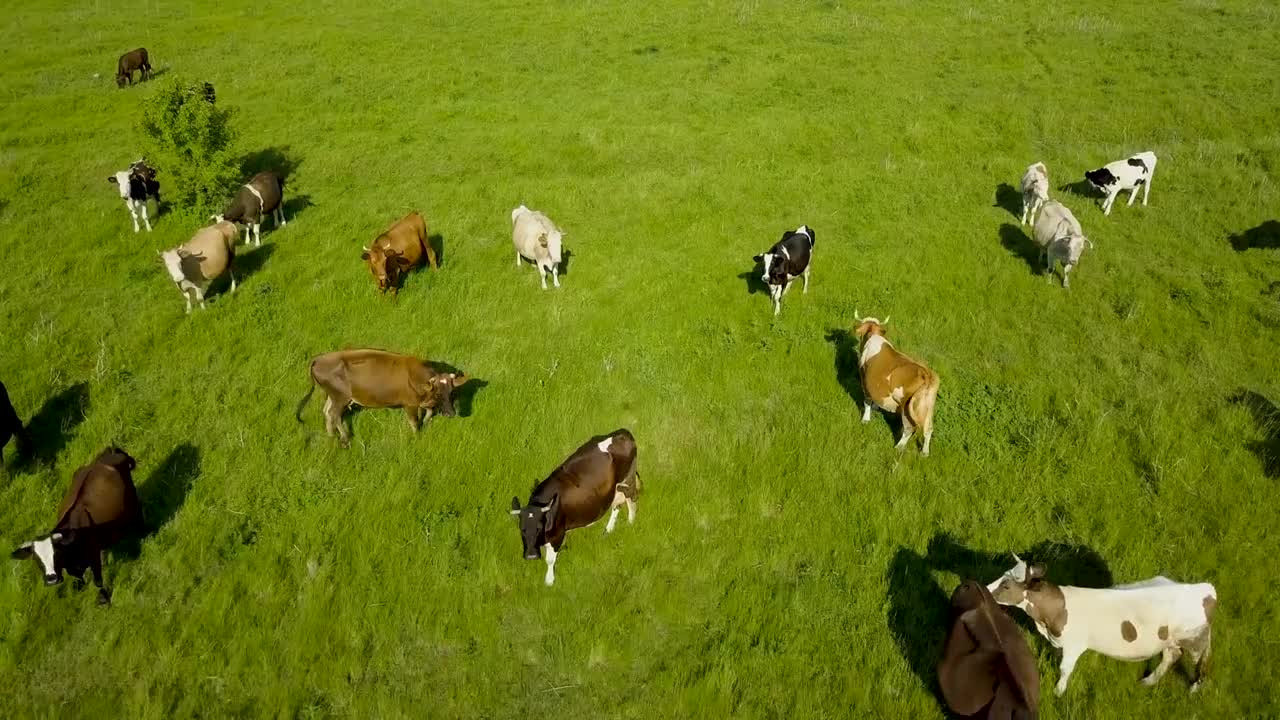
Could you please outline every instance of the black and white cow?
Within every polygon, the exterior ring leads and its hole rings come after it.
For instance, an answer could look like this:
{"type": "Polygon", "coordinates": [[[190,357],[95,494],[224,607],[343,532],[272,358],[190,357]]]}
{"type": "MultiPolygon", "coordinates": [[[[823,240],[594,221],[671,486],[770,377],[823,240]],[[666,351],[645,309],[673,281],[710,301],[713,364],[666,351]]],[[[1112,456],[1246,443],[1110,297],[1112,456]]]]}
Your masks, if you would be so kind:
{"type": "Polygon", "coordinates": [[[139,211],[148,232],[152,230],[149,220],[146,201],[153,198],[156,202],[158,211],[160,185],[155,178],[155,170],[146,164],[144,159],[139,159],[126,170],[117,172],[108,177],[108,182],[117,185],[119,193],[131,215],[135,232],[139,232],[138,217],[139,211]]]}
{"type": "Polygon", "coordinates": [[[762,263],[764,268],[762,279],[769,287],[770,294],[774,304],[774,315],[780,312],[781,301],[793,280],[802,276],[804,283],[803,292],[807,293],[809,281],[812,250],[816,240],[814,231],[805,224],[793,231],[785,231],[780,240],[771,247],[769,251],[753,258],[757,263],[762,263]]]}
{"type": "Polygon", "coordinates": [[[257,247],[261,245],[260,227],[264,217],[274,216],[277,228],[287,224],[282,207],[284,181],[276,172],[266,171],[257,174],[247,183],[240,188],[230,204],[224,212],[211,218],[217,222],[228,221],[243,225],[245,230],[245,245],[249,243],[251,232],[257,247]]]}
{"type": "Polygon", "coordinates": [[[1106,195],[1103,205],[1104,214],[1108,216],[1117,194],[1124,190],[1132,190],[1128,203],[1131,207],[1140,188],[1144,191],[1143,206],[1147,205],[1151,181],[1157,162],[1157,156],[1152,152],[1148,151],[1136,154],[1124,160],[1114,161],[1098,169],[1085,172],[1086,180],[1106,195]]]}

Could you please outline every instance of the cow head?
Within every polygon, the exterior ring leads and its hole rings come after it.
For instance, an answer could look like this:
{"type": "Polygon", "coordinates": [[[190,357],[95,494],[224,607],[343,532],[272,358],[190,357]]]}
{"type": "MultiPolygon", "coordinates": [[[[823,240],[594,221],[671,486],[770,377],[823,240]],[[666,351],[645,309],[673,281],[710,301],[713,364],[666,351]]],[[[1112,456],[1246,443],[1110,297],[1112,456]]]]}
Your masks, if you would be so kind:
{"type": "MultiPolygon", "coordinates": [[[[864,340],[873,335],[884,335],[886,327],[890,319],[888,315],[883,322],[874,317],[869,316],[860,319],[854,329],[855,336],[864,340]]],[[[854,315],[860,315],[856,311],[854,315]]]]}
{"type": "Polygon", "coordinates": [[[522,507],[517,497],[513,497],[510,513],[517,518],[522,540],[524,557],[527,560],[539,560],[542,546],[546,544],[546,534],[553,526],[559,511],[559,494],[555,494],[546,504],[535,504],[532,498],[529,505],[522,507]]]}
{"type": "Polygon", "coordinates": [[[1037,584],[1045,577],[1045,566],[1041,564],[1034,564],[1030,565],[1015,554],[1016,565],[986,587],[996,601],[1002,605],[1019,606],[1025,610],[1028,602],[1028,593],[1037,589],[1037,584]]]}
{"type": "Polygon", "coordinates": [[[111,445],[100,452],[94,462],[97,463],[107,465],[114,468],[122,474],[131,473],[136,467],[136,460],[125,451],[114,445],[111,445]]]}
{"type": "Polygon", "coordinates": [[[1097,189],[1105,192],[1109,186],[1117,182],[1117,178],[1107,168],[1103,167],[1098,169],[1085,172],[1085,177],[1087,181],[1097,189]]]}
{"type": "Polygon", "coordinates": [[[364,248],[361,258],[366,261],[380,292],[397,288],[402,275],[410,266],[409,262],[399,251],[389,248],[385,248],[375,244],[372,248],[364,248]]]}
{"type": "Polygon", "coordinates": [[[117,185],[119,194],[121,198],[128,198],[130,194],[130,177],[131,173],[128,171],[120,171],[108,176],[108,182],[117,185]]]}
{"type": "Polygon", "coordinates": [[[559,265],[562,260],[562,239],[565,234],[561,231],[556,230],[540,234],[538,241],[539,244],[547,253],[553,263],[559,265]]]}
{"type": "Polygon", "coordinates": [[[11,557],[16,560],[22,560],[33,556],[41,569],[45,585],[54,586],[62,582],[62,575],[64,568],[64,550],[70,547],[75,541],[75,530],[61,530],[23,544],[12,552],[11,557]]]}
{"type": "Polygon", "coordinates": [[[425,389],[419,389],[421,398],[420,407],[431,410],[435,413],[447,417],[455,417],[457,413],[452,399],[452,395],[455,389],[469,381],[467,376],[454,373],[439,373],[433,375],[430,380],[430,387],[425,389]]]}

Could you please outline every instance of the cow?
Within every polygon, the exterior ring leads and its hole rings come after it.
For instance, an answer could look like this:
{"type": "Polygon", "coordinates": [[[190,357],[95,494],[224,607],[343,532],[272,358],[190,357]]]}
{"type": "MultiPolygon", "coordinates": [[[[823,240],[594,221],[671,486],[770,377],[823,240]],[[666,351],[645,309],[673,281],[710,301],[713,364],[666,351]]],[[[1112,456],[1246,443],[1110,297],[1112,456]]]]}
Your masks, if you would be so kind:
{"type": "Polygon", "coordinates": [[[216,104],[216,91],[212,83],[204,82],[201,89],[202,96],[205,101],[212,105],[216,104]]]}
{"type": "Polygon", "coordinates": [[[3,464],[3,450],[12,437],[17,437],[20,451],[25,448],[29,448],[31,444],[30,438],[10,400],[4,384],[0,382],[0,464],[3,464]]]}
{"type": "Polygon", "coordinates": [[[521,266],[522,258],[529,260],[540,275],[542,289],[547,289],[545,278],[548,271],[552,274],[554,288],[560,288],[558,279],[559,267],[562,261],[562,239],[565,233],[560,229],[543,213],[528,208],[522,204],[511,212],[513,231],[513,242],[516,252],[516,267],[521,266]]]}
{"type": "Polygon", "coordinates": [[[245,225],[245,240],[244,244],[248,245],[251,230],[255,240],[255,246],[261,246],[260,228],[263,218],[274,213],[277,228],[287,225],[282,206],[284,182],[277,173],[266,171],[257,174],[247,183],[240,188],[230,204],[222,214],[211,216],[217,222],[228,221],[245,225]]]}
{"type": "Polygon", "coordinates": [[[997,604],[986,587],[969,579],[957,587],[951,598],[951,630],[947,637],[938,671],[939,689],[948,708],[959,715],[994,720],[1034,720],[1038,715],[1040,680],[1036,662],[1019,627],[997,604]]]}
{"type": "Polygon", "coordinates": [[[763,264],[764,271],[762,277],[763,282],[768,286],[773,303],[775,316],[779,314],[782,299],[796,277],[803,277],[803,292],[807,293],[810,276],[811,256],[816,240],[814,231],[806,225],[802,225],[794,231],[784,231],[780,240],[765,253],[754,256],[753,261],[763,264]]]}
{"type": "Polygon", "coordinates": [[[200,229],[188,242],[159,254],[168,273],[186,300],[186,314],[192,311],[192,295],[196,298],[201,309],[205,309],[205,294],[211,284],[225,273],[230,274],[230,292],[235,292],[236,282],[232,266],[234,260],[236,243],[239,234],[234,224],[224,221],[200,229]]]}
{"type": "Polygon", "coordinates": [[[1069,209],[1057,201],[1048,201],[1043,207],[1033,227],[1035,241],[1042,251],[1040,256],[1046,263],[1046,273],[1051,277],[1056,264],[1062,263],[1062,282],[1064,288],[1069,288],[1069,273],[1078,263],[1086,245],[1092,249],[1093,245],[1084,235],[1081,226],[1069,209]]]}
{"type": "Polygon", "coordinates": [[[437,257],[428,240],[426,223],[421,214],[415,210],[397,222],[377,237],[371,246],[364,247],[361,257],[367,264],[380,292],[385,292],[389,289],[396,293],[405,273],[414,267],[422,264],[424,257],[433,271],[438,269],[437,257]]]}
{"type": "Polygon", "coordinates": [[[469,377],[451,372],[439,372],[427,362],[408,355],[373,349],[353,349],[330,352],[314,357],[309,366],[310,388],[298,404],[295,417],[299,423],[303,422],[301,414],[318,384],[327,396],[323,409],[326,432],[331,438],[337,429],[343,449],[349,447],[350,432],[342,417],[348,407],[358,406],[369,408],[403,408],[412,429],[416,432],[437,413],[447,417],[456,416],[452,395],[455,389],[468,382],[469,377]]]}
{"type": "Polygon", "coordinates": [[[895,448],[903,450],[918,427],[922,432],[922,455],[928,456],[933,428],[933,416],[939,385],[939,377],[925,365],[897,351],[884,336],[889,317],[882,322],[872,316],[860,320],[853,333],[861,340],[859,362],[864,408],[862,419],[863,424],[870,422],[873,404],[887,412],[898,413],[901,421],[901,437],[895,448]]]}
{"type": "Polygon", "coordinates": [[[141,80],[145,81],[151,77],[152,68],[149,62],[148,51],[144,48],[137,48],[120,56],[117,67],[116,80],[118,88],[123,88],[126,84],[133,85],[133,72],[141,70],[141,80]]]}
{"type": "Polygon", "coordinates": [[[1049,198],[1049,182],[1046,167],[1043,162],[1038,162],[1028,167],[1021,180],[1021,188],[1023,200],[1023,211],[1021,225],[1034,224],[1036,213],[1049,198]]]}
{"type": "Polygon", "coordinates": [[[1132,190],[1127,206],[1132,206],[1140,188],[1143,192],[1143,206],[1147,206],[1151,181],[1157,162],[1157,157],[1153,152],[1147,151],[1133,155],[1124,160],[1120,160],[1109,163],[1101,168],[1084,172],[1086,180],[1106,196],[1103,202],[1104,215],[1109,215],[1115,199],[1122,190],[1132,190]]]}
{"type": "Polygon", "coordinates": [[[131,216],[135,233],[139,232],[138,215],[141,214],[143,221],[148,232],[152,231],[148,216],[147,201],[153,198],[156,202],[158,214],[160,198],[160,185],[156,179],[155,170],[147,165],[143,157],[133,162],[127,170],[115,172],[107,178],[109,183],[117,185],[119,194],[131,216]]]}
{"type": "Polygon", "coordinates": [[[64,571],[82,582],[85,569],[91,570],[98,593],[98,604],[110,604],[110,593],[102,584],[102,552],[120,541],[140,531],[143,526],[142,510],[131,474],[137,463],[125,450],[112,446],[103,450],[92,463],[78,469],[68,490],[59,505],[57,522],[49,533],[18,547],[10,556],[17,561],[34,556],[41,569],[46,587],[62,583],[64,571]]]}
{"type": "Polygon", "coordinates": [[[618,429],[606,435],[593,437],[580,447],[544,480],[534,486],[528,503],[522,506],[518,497],[513,497],[510,513],[517,518],[525,560],[538,560],[542,551],[546,552],[545,585],[552,586],[555,580],[554,565],[568,531],[593,524],[611,510],[604,533],[613,532],[620,506],[626,504],[629,524],[634,522],[640,483],[636,465],[637,448],[633,435],[627,429],[618,429]]]}
{"type": "Polygon", "coordinates": [[[1161,653],[1161,663],[1141,681],[1147,686],[1155,685],[1186,651],[1196,669],[1191,691],[1200,687],[1210,654],[1212,617],[1217,603],[1216,590],[1210,583],[1184,584],[1159,576],[1141,582],[1101,589],[1061,586],[1046,580],[1045,565],[1029,564],[1015,554],[1016,565],[987,586],[998,604],[1020,607],[1035,622],[1038,632],[1063,653],[1055,693],[1062,696],[1078,659],[1087,649],[1124,661],[1145,661],[1161,653]]]}

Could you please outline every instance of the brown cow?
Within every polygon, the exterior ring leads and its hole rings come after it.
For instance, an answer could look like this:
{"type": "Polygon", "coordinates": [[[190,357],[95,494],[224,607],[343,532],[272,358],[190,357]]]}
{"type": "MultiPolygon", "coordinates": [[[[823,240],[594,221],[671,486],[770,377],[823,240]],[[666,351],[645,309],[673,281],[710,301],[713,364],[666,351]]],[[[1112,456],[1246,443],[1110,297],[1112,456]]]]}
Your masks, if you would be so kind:
{"type": "Polygon", "coordinates": [[[959,715],[996,720],[1034,720],[1038,715],[1040,680],[1035,659],[1020,629],[999,606],[987,588],[975,581],[966,581],[957,588],[951,599],[951,629],[938,670],[939,686],[948,708],[959,715]]]}
{"type": "Polygon", "coordinates": [[[4,385],[0,382],[0,463],[3,463],[3,450],[12,436],[17,437],[19,442],[19,450],[30,447],[30,438],[14,408],[11,403],[4,385]]]}
{"type": "Polygon", "coordinates": [[[59,506],[57,523],[49,534],[23,544],[12,553],[12,559],[24,559],[33,555],[41,566],[46,586],[61,584],[63,571],[82,581],[86,568],[92,571],[94,583],[99,590],[99,604],[109,604],[110,594],[102,585],[102,552],[122,539],[142,529],[141,507],[131,473],[136,466],[136,461],[123,450],[113,446],[104,449],[92,463],[77,470],[72,483],[59,506]]]}
{"type": "Polygon", "coordinates": [[[435,412],[450,418],[456,415],[452,400],[453,390],[469,381],[465,375],[438,372],[427,363],[412,356],[373,349],[355,349],[330,352],[312,358],[309,371],[312,385],[297,406],[295,418],[302,423],[301,413],[318,384],[323,387],[327,397],[324,407],[326,433],[331,436],[338,430],[342,447],[349,447],[350,433],[342,418],[345,409],[357,405],[368,408],[403,408],[411,426],[416,433],[424,420],[429,422],[435,412]]]}
{"type": "Polygon", "coordinates": [[[629,524],[634,522],[640,482],[636,466],[637,448],[633,435],[627,429],[619,429],[607,435],[594,437],[581,446],[549,476],[534,487],[528,504],[522,507],[518,497],[513,497],[510,513],[517,517],[522,538],[525,560],[539,560],[541,549],[547,551],[545,585],[554,585],[554,567],[557,555],[569,530],[594,524],[607,511],[612,511],[605,528],[606,534],[613,530],[620,505],[627,505],[629,524]]]}
{"type": "Polygon", "coordinates": [[[422,264],[424,255],[432,270],[438,270],[436,253],[428,241],[426,222],[418,211],[414,211],[398,221],[382,234],[377,237],[371,246],[363,248],[362,259],[366,261],[380,291],[385,292],[389,289],[396,293],[405,273],[414,267],[422,264]]]}
{"type": "Polygon", "coordinates": [[[141,80],[148,80],[151,76],[152,67],[149,62],[148,51],[144,48],[137,48],[122,55],[118,61],[116,79],[118,87],[123,88],[126,83],[131,85],[133,81],[133,72],[141,70],[141,80]]]}
{"type": "Polygon", "coordinates": [[[882,324],[877,318],[868,317],[860,320],[854,331],[855,335],[862,340],[859,362],[864,404],[863,423],[870,422],[873,404],[888,412],[899,412],[902,425],[901,437],[896,446],[898,450],[904,449],[918,426],[923,434],[922,455],[928,456],[933,427],[933,415],[939,384],[939,377],[926,366],[897,351],[883,335],[889,318],[882,324]]]}

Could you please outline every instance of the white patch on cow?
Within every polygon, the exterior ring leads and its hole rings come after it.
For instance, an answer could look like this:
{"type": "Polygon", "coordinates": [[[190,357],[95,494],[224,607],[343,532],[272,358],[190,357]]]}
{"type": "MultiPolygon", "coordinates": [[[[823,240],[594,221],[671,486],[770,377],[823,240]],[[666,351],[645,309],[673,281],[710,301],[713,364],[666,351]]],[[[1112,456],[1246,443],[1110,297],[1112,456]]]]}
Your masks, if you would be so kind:
{"type": "Polygon", "coordinates": [[[33,549],[45,575],[53,575],[55,571],[54,550],[52,537],[42,539],[38,540],[33,543],[33,549]]]}
{"type": "Polygon", "coordinates": [[[802,234],[809,238],[812,242],[812,236],[809,230],[806,225],[802,225],[794,231],[797,234],[802,234]]]}
{"type": "Polygon", "coordinates": [[[884,346],[888,345],[887,339],[880,335],[873,335],[865,342],[860,359],[860,363],[864,365],[878,354],[884,346]]]}
{"type": "Polygon", "coordinates": [[[789,252],[785,246],[780,246],[781,253],[785,259],[789,260],[790,258],[789,252]]]}
{"type": "Polygon", "coordinates": [[[130,174],[128,171],[119,171],[114,174],[120,195],[123,198],[128,198],[130,193],[130,186],[129,182],[130,174]]]}
{"type": "Polygon", "coordinates": [[[607,453],[612,443],[614,438],[611,436],[602,441],[597,444],[598,449],[602,452],[606,452],[607,453]]]}
{"type": "Polygon", "coordinates": [[[614,506],[611,511],[605,530],[605,534],[611,533],[613,531],[619,511],[619,507],[614,506]]]}
{"type": "Polygon", "coordinates": [[[773,257],[773,253],[767,253],[763,255],[763,262],[764,272],[762,278],[767,284],[773,257]]]}
{"type": "Polygon", "coordinates": [[[547,586],[552,586],[555,580],[554,567],[557,554],[554,548],[549,543],[544,546],[547,569],[544,581],[547,586]]]}
{"type": "Polygon", "coordinates": [[[265,203],[262,196],[260,192],[250,184],[247,184],[243,186],[250,191],[259,201],[260,205],[260,209],[259,213],[261,213],[265,206],[265,203]]]}

